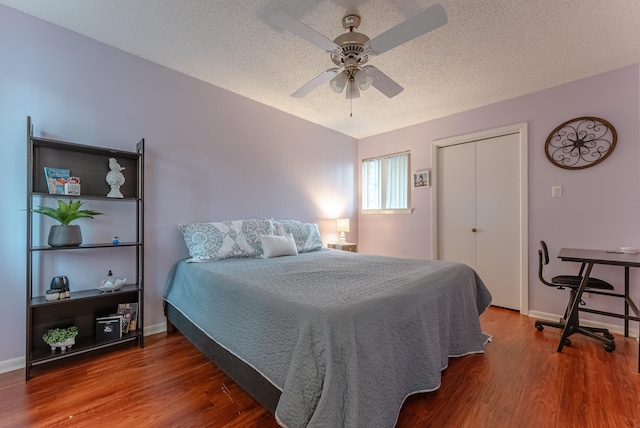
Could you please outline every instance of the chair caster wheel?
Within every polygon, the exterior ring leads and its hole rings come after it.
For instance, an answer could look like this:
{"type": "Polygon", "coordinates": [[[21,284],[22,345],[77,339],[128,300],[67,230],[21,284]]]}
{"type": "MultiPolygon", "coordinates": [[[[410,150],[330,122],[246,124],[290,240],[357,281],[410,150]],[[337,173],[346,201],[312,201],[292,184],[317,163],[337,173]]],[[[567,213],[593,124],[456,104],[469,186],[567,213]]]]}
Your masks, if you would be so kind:
{"type": "Polygon", "coordinates": [[[604,349],[608,352],[613,352],[616,348],[614,344],[610,345],[605,345],[604,349]]]}
{"type": "Polygon", "coordinates": [[[564,341],[564,346],[571,346],[571,343],[570,339],[566,338],[564,341]]]}
{"type": "Polygon", "coordinates": [[[535,326],[538,331],[543,331],[544,327],[543,325],[536,323],[535,322],[535,326]]]}

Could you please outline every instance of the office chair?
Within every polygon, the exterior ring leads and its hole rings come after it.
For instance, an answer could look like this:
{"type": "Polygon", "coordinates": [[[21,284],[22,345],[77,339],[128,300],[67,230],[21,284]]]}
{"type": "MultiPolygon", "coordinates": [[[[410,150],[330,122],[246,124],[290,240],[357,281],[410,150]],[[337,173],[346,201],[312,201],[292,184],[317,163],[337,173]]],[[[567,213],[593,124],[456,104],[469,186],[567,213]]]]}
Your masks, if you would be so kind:
{"type": "MultiPolygon", "coordinates": [[[[602,342],[606,351],[611,352],[615,349],[614,337],[607,329],[581,326],[580,327],[578,311],[569,319],[567,319],[581,282],[584,268],[585,267],[583,263],[578,275],[561,275],[553,277],[550,282],[546,280],[543,275],[543,266],[549,264],[549,258],[547,245],[544,241],[540,241],[538,275],[541,282],[547,286],[554,287],[561,290],[567,288],[570,290],[570,298],[563,318],[558,322],[538,320],[534,323],[538,331],[542,331],[546,326],[562,329],[568,324],[571,326],[570,335],[577,333],[593,338],[602,342]]],[[[588,292],[592,290],[614,290],[613,286],[607,282],[597,278],[589,277],[586,287],[584,291],[588,292]]],[[[567,338],[564,344],[566,346],[571,346],[571,341],[567,338]]],[[[584,306],[584,300],[579,303],[584,306]]]]}

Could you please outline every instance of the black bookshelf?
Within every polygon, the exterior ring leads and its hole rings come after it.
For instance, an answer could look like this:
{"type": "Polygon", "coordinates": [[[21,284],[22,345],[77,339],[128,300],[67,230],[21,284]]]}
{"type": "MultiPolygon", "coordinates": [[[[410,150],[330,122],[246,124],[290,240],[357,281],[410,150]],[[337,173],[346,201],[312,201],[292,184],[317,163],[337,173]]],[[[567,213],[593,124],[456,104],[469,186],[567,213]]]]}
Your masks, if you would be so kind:
{"type": "Polygon", "coordinates": [[[26,276],[26,379],[30,379],[32,367],[70,358],[95,355],[130,345],[144,346],[143,328],[144,296],[144,138],[137,143],[134,152],[81,144],[34,136],[31,118],[27,117],[27,238],[26,253],[27,257],[26,276]],[[108,207],[112,204],[135,204],[135,218],[130,219],[135,225],[135,238],[133,242],[107,243],[86,243],[73,247],[51,247],[34,237],[34,223],[40,214],[32,213],[35,200],[41,201],[47,198],[108,201],[108,207]],[[71,257],[79,251],[88,252],[111,247],[112,251],[129,251],[135,253],[135,278],[116,291],[103,292],[95,288],[80,290],[72,289],[70,297],[62,299],[49,301],[35,289],[34,279],[35,273],[41,277],[54,276],[52,272],[40,271],[42,264],[34,265],[34,254],[39,253],[41,257],[71,257]],[[136,303],[138,307],[136,329],[112,340],[104,341],[96,340],[96,318],[110,315],[116,312],[118,304],[136,303]],[[81,177],[81,195],[63,195],[49,194],[43,171],[44,166],[49,167],[70,169],[73,176],[81,177]],[[78,326],[78,335],[73,346],[63,351],[59,349],[53,350],[42,340],[42,336],[49,328],[65,328],[71,326],[78,326]],[[124,198],[108,198],[109,186],[105,180],[105,167],[111,157],[116,158],[119,164],[126,169],[126,181],[120,188],[124,198]]]}

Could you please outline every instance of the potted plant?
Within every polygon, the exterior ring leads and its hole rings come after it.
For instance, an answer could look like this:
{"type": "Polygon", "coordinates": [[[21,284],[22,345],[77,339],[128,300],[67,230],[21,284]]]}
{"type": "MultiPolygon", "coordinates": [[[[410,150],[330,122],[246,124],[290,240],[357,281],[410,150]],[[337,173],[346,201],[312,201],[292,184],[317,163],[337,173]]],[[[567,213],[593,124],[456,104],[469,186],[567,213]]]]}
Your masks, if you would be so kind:
{"type": "Polygon", "coordinates": [[[75,344],[75,338],[78,333],[78,329],[75,325],[67,328],[61,328],[49,329],[42,337],[45,342],[50,346],[52,351],[59,347],[60,347],[62,351],[65,351],[67,347],[71,348],[70,347],[75,344]]]}
{"type": "Polygon", "coordinates": [[[69,224],[73,221],[80,218],[92,218],[103,213],[91,210],[79,210],[83,202],[77,200],[73,202],[70,198],[69,203],[61,200],[57,200],[58,208],[53,208],[41,206],[32,210],[33,212],[42,214],[50,217],[60,222],[60,225],[53,225],[51,227],[48,239],[48,244],[53,247],[78,246],[82,244],[82,238],[80,226],[69,224]]]}

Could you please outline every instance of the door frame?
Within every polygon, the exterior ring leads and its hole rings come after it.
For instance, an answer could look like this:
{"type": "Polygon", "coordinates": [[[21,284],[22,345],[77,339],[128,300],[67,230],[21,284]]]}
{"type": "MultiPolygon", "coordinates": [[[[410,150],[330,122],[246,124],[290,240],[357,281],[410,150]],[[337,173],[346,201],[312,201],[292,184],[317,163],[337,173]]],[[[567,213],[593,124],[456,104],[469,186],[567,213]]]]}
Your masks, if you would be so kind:
{"type": "Polygon", "coordinates": [[[528,163],[527,159],[528,141],[528,127],[527,122],[523,122],[498,128],[434,140],[432,142],[432,211],[432,253],[435,260],[439,259],[438,248],[439,231],[438,204],[438,150],[447,146],[481,141],[509,134],[519,133],[519,221],[520,227],[519,238],[520,246],[519,263],[520,313],[528,316],[528,163]]]}

